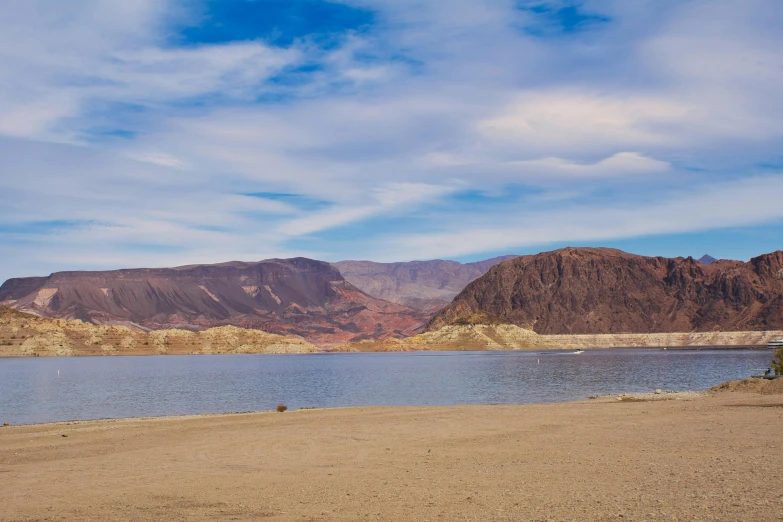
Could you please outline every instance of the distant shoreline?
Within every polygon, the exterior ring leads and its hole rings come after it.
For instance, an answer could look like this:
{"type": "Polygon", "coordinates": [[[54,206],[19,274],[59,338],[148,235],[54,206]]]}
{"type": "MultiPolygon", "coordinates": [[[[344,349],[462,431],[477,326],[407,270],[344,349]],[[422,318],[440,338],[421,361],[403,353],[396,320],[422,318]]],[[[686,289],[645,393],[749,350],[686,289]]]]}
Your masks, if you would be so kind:
{"type": "MultiPolygon", "coordinates": [[[[453,352],[454,353],[485,353],[508,352],[512,353],[529,352],[572,352],[575,347],[559,348],[540,348],[512,349],[428,349],[402,350],[392,351],[388,350],[346,351],[325,349],[321,351],[302,353],[239,353],[235,352],[217,353],[124,353],[118,352],[106,354],[84,353],[65,355],[28,355],[0,353],[0,359],[44,359],[63,358],[150,357],[224,356],[310,356],[314,355],[367,354],[453,352]]],[[[689,351],[775,351],[765,345],[719,345],[715,346],[701,345],[690,345],[686,346],[629,346],[579,347],[580,350],[593,351],[630,350],[689,351]]]]}
{"type": "Polygon", "coordinates": [[[48,319],[0,307],[0,357],[37,357],[229,354],[288,354],[352,352],[467,351],[506,351],[531,350],[637,348],[694,349],[706,348],[729,349],[765,348],[771,340],[783,338],[783,330],[723,332],[580,334],[539,334],[531,329],[509,324],[470,324],[450,325],[402,339],[367,340],[317,346],[300,337],[278,335],[259,330],[228,326],[216,327],[197,332],[175,329],[140,332],[124,326],[96,325],[75,320],[48,319]]]}
{"type": "Polygon", "coordinates": [[[267,355],[300,356],[372,353],[418,353],[439,352],[472,353],[481,352],[491,353],[498,352],[568,352],[578,349],[588,351],[626,350],[711,351],[774,351],[774,348],[769,348],[765,345],[699,345],[660,346],[641,346],[637,345],[621,346],[574,346],[558,348],[544,347],[536,347],[520,349],[497,349],[477,348],[461,349],[452,347],[438,348],[425,348],[417,345],[415,349],[395,350],[369,350],[353,351],[328,349],[303,353],[274,353],[252,352],[245,353],[235,352],[211,353],[161,353],[157,352],[143,353],[134,352],[126,353],[119,351],[108,353],[41,354],[0,353],[0,359],[33,359],[107,357],[174,357],[197,356],[236,356],[267,355]]]}

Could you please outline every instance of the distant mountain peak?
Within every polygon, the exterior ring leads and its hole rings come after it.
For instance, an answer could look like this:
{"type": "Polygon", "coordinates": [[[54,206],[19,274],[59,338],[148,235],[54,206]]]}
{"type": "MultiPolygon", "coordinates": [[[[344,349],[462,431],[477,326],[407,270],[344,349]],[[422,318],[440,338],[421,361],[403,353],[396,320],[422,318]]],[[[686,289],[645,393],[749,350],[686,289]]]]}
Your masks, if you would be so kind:
{"type": "Polygon", "coordinates": [[[389,263],[379,263],[368,261],[341,261],[333,264],[347,281],[371,296],[396,303],[416,310],[433,313],[445,306],[470,282],[485,274],[492,266],[517,256],[507,255],[481,261],[467,263],[445,260],[435,260],[389,263]]]}
{"type": "Polygon", "coordinates": [[[708,265],[712,263],[717,261],[717,259],[709,255],[706,254],[697,260],[704,265],[708,265]]]}

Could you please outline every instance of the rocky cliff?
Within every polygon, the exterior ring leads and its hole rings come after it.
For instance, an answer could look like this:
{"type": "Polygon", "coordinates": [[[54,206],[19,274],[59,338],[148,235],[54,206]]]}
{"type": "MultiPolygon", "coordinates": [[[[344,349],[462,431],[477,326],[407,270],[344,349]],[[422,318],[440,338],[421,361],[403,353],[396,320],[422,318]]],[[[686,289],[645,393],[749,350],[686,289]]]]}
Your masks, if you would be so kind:
{"type": "Polygon", "coordinates": [[[215,265],[200,265],[163,269],[138,269],[97,272],[63,272],[44,277],[12,279],[0,286],[0,304],[48,318],[77,319],[96,324],[129,326],[133,328],[157,330],[174,328],[196,330],[228,325],[262,330],[276,334],[300,336],[315,344],[325,346],[355,340],[410,336],[420,332],[430,316],[366,294],[345,280],[337,269],[327,263],[301,258],[248,263],[234,262],[215,265]]]}
{"type": "Polygon", "coordinates": [[[504,256],[478,262],[463,264],[458,262],[439,260],[392,263],[379,263],[368,261],[341,261],[334,264],[348,281],[369,295],[419,310],[434,312],[444,307],[470,282],[485,274],[491,267],[514,256],[504,256]]]}
{"type": "Polygon", "coordinates": [[[415,351],[469,351],[492,350],[527,350],[563,348],[569,345],[559,345],[532,331],[510,324],[462,324],[445,326],[435,331],[428,332],[404,339],[389,339],[381,341],[369,340],[337,346],[333,351],[348,352],[392,352],[415,351]]]}
{"type": "Polygon", "coordinates": [[[590,248],[568,248],[535,255],[518,257],[491,268],[487,274],[471,283],[445,308],[434,317],[429,326],[429,330],[435,330],[474,314],[483,313],[502,318],[516,325],[532,329],[541,334],[590,334],[715,331],[757,331],[783,328],[783,252],[779,251],[757,257],[747,262],[721,260],[706,265],[690,258],[644,257],[610,249],[590,248]]]}
{"type": "Polygon", "coordinates": [[[228,326],[213,328],[198,332],[182,330],[169,330],[145,332],[122,326],[95,325],[78,320],[70,321],[43,318],[19,312],[6,307],[0,307],[0,357],[82,356],[113,355],[198,354],[247,353],[297,354],[319,352],[316,347],[300,338],[283,336],[228,326]]]}
{"type": "Polygon", "coordinates": [[[446,350],[450,351],[473,350],[533,350],[635,348],[688,348],[711,347],[748,347],[765,348],[771,340],[783,338],[783,330],[718,332],[701,332],[589,334],[539,335],[532,331],[508,324],[483,324],[463,323],[448,326],[405,339],[370,340],[339,345],[332,351],[345,352],[389,352],[446,350]]]}
{"type": "Polygon", "coordinates": [[[750,347],[765,348],[771,340],[783,338],[783,330],[765,330],[767,331],[697,332],[681,332],[632,334],[628,333],[606,334],[582,334],[544,335],[539,337],[556,346],[572,348],[612,348],[645,347],[649,348],[666,347],[750,347]]]}

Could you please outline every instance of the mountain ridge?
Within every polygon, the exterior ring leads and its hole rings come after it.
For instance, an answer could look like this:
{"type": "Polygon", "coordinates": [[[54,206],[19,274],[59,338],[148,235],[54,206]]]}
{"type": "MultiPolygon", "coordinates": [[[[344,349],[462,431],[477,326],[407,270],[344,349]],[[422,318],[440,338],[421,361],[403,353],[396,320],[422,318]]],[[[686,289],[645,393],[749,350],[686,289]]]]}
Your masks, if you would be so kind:
{"type": "Polygon", "coordinates": [[[524,328],[530,328],[540,334],[589,334],[763,330],[783,328],[783,252],[778,251],[753,258],[748,262],[721,260],[705,265],[691,258],[644,257],[612,249],[571,247],[529,256],[522,256],[497,264],[483,276],[469,284],[449,305],[436,314],[428,326],[428,332],[456,322],[462,317],[482,313],[499,317],[524,328]]]}
{"type": "Polygon", "coordinates": [[[419,333],[430,316],[365,294],[345,280],[336,268],[325,262],[301,258],[267,260],[258,262],[231,262],[214,265],[188,265],[174,268],[130,269],[94,272],[58,272],[45,277],[9,279],[0,288],[0,303],[44,317],[81,320],[98,324],[126,324],[152,330],[175,328],[197,330],[226,325],[258,329],[282,335],[296,335],[322,346],[365,339],[381,339],[392,336],[403,337],[419,333]]]}
{"type": "Polygon", "coordinates": [[[347,280],[367,294],[411,308],[433,313],[446,305],[469,283],[482,275],[493,266],[500,262],[517,257],[512,254],[475,262],[465,263],[448,260],[435,260],[383,263],[368,261],[357,261],[349,260],[333,263],[347,280]]]}

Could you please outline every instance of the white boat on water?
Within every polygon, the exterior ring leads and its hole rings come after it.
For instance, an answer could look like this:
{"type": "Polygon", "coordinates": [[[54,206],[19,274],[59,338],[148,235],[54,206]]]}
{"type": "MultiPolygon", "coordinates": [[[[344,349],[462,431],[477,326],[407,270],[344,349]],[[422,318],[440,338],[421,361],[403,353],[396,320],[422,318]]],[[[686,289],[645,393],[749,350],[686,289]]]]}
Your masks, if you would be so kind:
{"type": "Polygon", "coordinates": [[[767,345],[768,348],[773,349],[779,348],[783,348],[783,338],[779,338],[781,339],[775,339],[770,341],[767,345]]]}
{"type": "Polygon", "coordinates": [[[580,354],[584,353],[584,350],[577,350],[572,353],[574,354],[580,354]]]}

